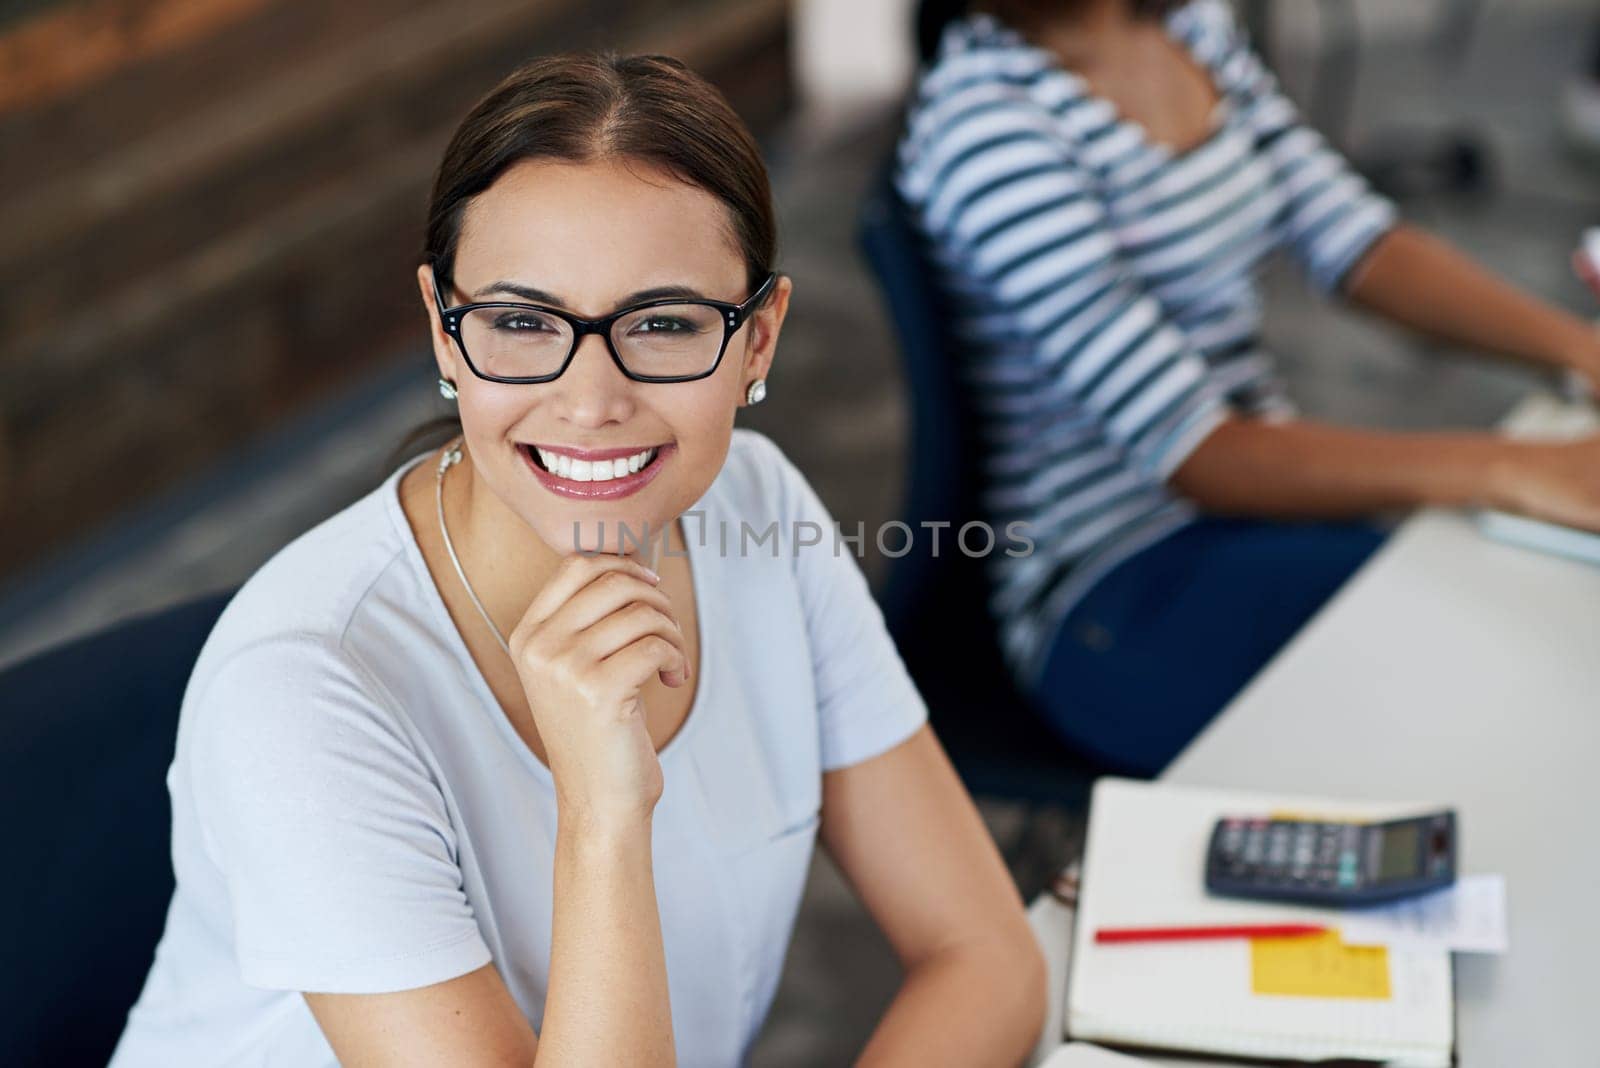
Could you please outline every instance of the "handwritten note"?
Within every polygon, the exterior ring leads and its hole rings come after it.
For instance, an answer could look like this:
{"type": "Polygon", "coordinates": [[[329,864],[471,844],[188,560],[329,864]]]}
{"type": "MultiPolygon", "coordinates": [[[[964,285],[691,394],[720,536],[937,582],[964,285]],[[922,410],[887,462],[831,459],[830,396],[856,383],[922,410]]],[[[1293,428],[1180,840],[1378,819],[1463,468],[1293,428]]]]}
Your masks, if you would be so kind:
{"type": "Polygon", "coordinates": [[[1391,995],[1388,952],[1385,946],[1358,947],[1346,945],[1337,931],[1327,931],[1320,934],[1279,938],[1258,938],[1251,941],[1252,969],[1252,990],[1254,994],[1333,998],[1388,999],[1391,995]]]}

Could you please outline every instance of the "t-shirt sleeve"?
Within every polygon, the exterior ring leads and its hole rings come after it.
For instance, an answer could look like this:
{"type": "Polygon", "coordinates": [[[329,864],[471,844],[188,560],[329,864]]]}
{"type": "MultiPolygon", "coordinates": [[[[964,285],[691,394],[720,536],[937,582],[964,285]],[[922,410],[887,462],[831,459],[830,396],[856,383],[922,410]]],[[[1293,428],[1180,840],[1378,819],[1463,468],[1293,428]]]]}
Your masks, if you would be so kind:
{"type": "Polygon", "coordinates": [[[863,762],[905,741],[927,721],[927,709],[900,656],[856,558],[852,543],[839,540],[833,517],[804,476],[770,440],[759,438],[779,471],[783,514],[796,536],[791,556],[810,646],[820,729],[820,760],[824,772],[863,762]],[[818,538],[817,544],[800,544],[818,538]]]}
{"type": "Polygon", "coordinates": [[[900,152],[899,190],[918,211],[918,220],[946,277],[966,302],[1005,322],[1015,343],[971,368],[996,410],[1037,408],[1041,388],[1063,410],[1085,413],[1146,472],[1164,481],[1230,412],[1210,378],[1205,357],[1126,264],[1096,184],[1079,159],[1077,147],[1047,111],[1021,89],[998,80],[976,83],[926,114],[900,152]]]}
{"type": "Polygon", "coordinates": [[[246,647],[225,660],[197,694],[190,769],[202,840],[227,885],[240,978],[253,987],[322,992],[371,993],[416,988],[465,974],[491,960],[466,897],[442,794],[396,712],[386,706],[376,685],[321,639],[286,638],[246,647]]]}
{"type": "Polygon", "coordinates": [[[1395,204],[1377,192],[1313,127],[1307,125],[1234,21],[1228,5],[1217,0],[1202,0],[1194,9],[1214,38],[1220,57],[1221,79],[1239,100],[1258,149],[1271,166],[1274,181],[1285,200],[1277,221],[1281,240],[1313,286],[1322,293],[1340,291],[1352,269],[1379,238],[1399,222],[1395,204]]]}

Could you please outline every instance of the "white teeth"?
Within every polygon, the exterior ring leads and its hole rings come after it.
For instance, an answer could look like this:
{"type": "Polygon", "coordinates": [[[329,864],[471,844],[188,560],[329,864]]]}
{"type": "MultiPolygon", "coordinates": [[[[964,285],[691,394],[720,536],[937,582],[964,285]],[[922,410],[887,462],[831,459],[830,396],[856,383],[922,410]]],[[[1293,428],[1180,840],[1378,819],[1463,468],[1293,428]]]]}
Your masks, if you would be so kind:
{"type": "Polygon", "coordinates": [[[592,461],[576,460],[568,455],[536,447],[537,454],[544,467],[559,477],[575,481],[606,481],[636,472],[651,462],[659,451],[655,448],[647,449],[627,457],[620,457],[612,460],[592,461]]]}
{"type": "Polygon", "coordinates": [[[541,462],[547,470],[563,478],[570,478],[572,461],[570,457],[544,449],[535,447],[541,462]]]}

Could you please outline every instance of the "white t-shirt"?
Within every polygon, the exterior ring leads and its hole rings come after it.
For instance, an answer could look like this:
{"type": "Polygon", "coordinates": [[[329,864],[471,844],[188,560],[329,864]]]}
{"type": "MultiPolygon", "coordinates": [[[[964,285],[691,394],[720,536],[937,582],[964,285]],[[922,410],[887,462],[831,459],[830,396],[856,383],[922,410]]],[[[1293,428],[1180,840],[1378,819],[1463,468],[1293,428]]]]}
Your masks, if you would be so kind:
{"type": "MultiPolygon", "coordinates": [[[[337,1063],[299,992],[388,992],[445,981],[491,961],[534,1028],[541,1027],[550,957],[556,811],[551,774],[514,733],[453,626],[401,508],[396,486],[408,462],[374,491],[287,545],[244,584],[207,639],[184,696],[175,757],[169,773],[177,886],[151,972],[112,1061],[114,1067],[241,1064],[311,1066],[337,1063]]],[[[666,786],[653,818],[654,869],[679,1064],[742,1064],[774,995],[818,829],[821,772],[869,759],[910,737],[927,713],[889,637],[857,563],[813,489],[767,437],[739,429],[719,477],[683,519],[701,632],[700,676],[688,719],[660,753],[666,786]],[[775,520],[777,537],[757,540],[775,520]]]]}

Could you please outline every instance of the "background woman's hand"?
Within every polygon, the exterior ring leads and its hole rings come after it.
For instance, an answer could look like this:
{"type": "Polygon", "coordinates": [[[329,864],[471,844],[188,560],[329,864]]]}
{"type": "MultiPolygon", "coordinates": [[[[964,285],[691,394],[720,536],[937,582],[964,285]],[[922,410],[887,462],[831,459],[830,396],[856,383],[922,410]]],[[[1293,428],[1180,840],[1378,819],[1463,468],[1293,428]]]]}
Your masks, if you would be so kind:
{"type": "Polygon", "coordinates": [[[1504,456],[1493,478],[1495,484],[1491,504],[1501,509],[1569,526],[1600,531],[1600,435],[1592,435],[1569,442],[1507,442],[1504,456]]]}
{"type": "Polygon", "coordinates": [[[570,555],[536,597],[507,640],[555,780],[561,814],[606,823],[635,821],[649,816],[664,787],[659,761],[646,726],[641,693],[648,680],[659,676],[668,687],[687,683],[690,669],[685,639],[654,573],[623,555],[570,555]]]}

